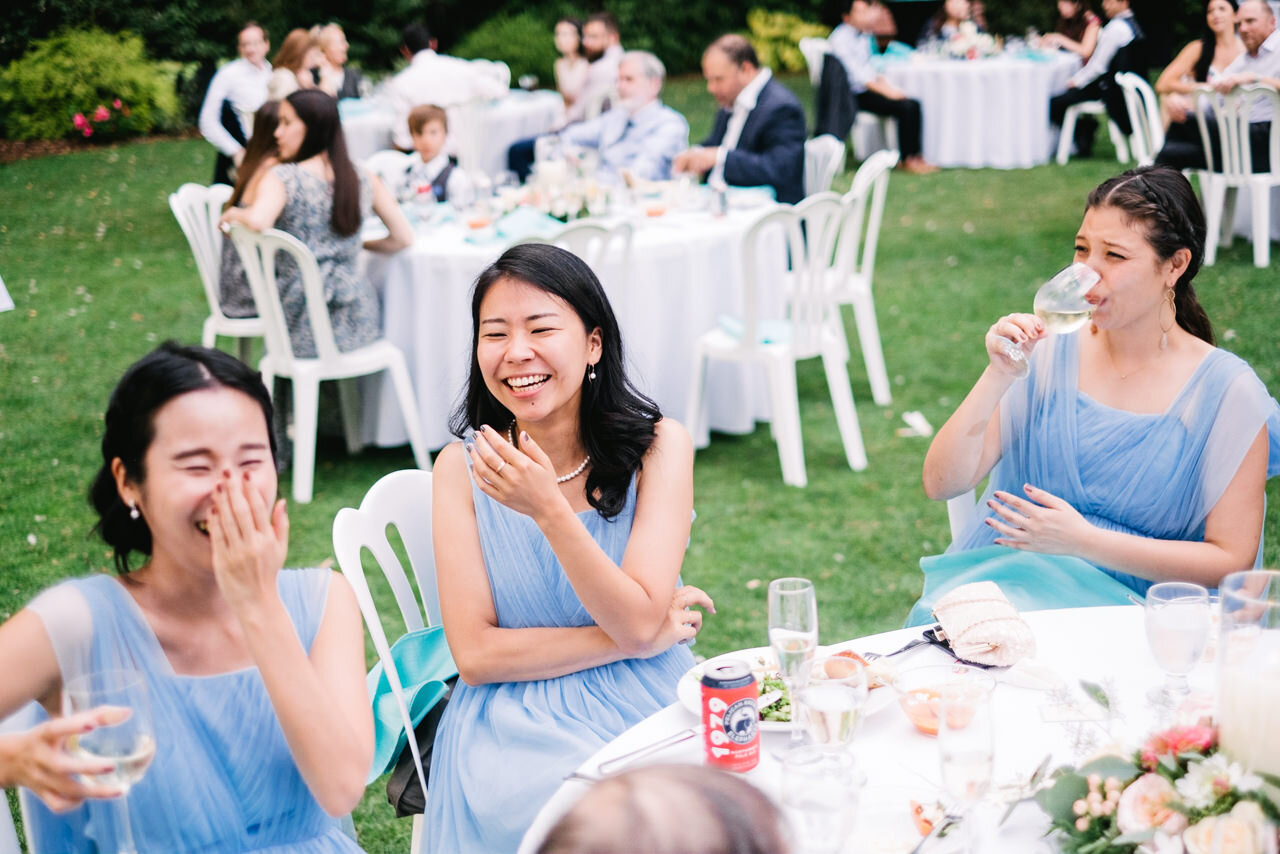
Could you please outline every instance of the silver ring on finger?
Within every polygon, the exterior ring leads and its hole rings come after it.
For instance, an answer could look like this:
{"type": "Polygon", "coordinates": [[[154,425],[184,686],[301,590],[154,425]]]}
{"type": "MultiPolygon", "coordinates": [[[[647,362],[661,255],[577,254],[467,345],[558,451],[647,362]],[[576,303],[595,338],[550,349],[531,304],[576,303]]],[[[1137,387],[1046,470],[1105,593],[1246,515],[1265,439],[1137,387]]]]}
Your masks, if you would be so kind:
{"type": "Polygon", "coordinates": [[[494,470],[495,474],[500,474],[507,464],[507,462],[504,458],[501,462],[499,466],[494,470]]]}

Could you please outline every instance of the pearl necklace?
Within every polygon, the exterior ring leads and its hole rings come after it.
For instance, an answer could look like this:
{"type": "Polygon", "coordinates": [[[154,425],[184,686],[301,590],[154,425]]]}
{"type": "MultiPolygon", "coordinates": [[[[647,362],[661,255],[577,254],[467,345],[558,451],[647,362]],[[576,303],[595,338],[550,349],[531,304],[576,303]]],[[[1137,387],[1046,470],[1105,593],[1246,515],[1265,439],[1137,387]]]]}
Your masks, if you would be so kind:
{"type": "MultiPolygon", "coordinates": [[[[562,484],[574,479],[583,472],[590,462],[590,455],[588,454],[578,466],[574,470],[567,474],[556,478],[557,484],[562,484]]],[[[512,447],[516,447],[513,433],[514,421],[508,427],[507,434],[507,438],[512,447]]]]}

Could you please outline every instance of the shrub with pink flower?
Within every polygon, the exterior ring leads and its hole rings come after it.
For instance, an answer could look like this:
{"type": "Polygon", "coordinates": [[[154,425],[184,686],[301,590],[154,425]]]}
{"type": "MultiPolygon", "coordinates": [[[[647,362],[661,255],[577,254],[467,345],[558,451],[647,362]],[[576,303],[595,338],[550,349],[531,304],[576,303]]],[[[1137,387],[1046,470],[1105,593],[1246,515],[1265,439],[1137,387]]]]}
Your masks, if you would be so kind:
{"type": "Polygon", "coordinates": [[[83,137],[88,138],[92,137],[97,133],[107,138],[118,136],[121,129],[122,120],[130,115],[129,109],[120,98],[116,98],[111,101],[111,108],[100,102],[87,117],[84,112],[76,112],[73,116],[72,121],[73,127],[81,133],[83,137]]]}

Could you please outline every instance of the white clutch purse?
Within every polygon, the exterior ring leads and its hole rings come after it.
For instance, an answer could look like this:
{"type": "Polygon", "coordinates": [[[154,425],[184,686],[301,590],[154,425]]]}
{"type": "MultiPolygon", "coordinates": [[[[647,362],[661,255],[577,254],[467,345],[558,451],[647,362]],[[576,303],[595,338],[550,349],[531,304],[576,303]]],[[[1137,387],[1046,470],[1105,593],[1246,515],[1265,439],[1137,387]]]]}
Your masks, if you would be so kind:
{"type": "Polygon", "coordinates": [[[997,585],[989,580],[959,586],[935,602],[933,614],[956,656],[967,661],[996,666],[1010,666],[1035,653],[1035,639],[1029,627],[997,585]]]}

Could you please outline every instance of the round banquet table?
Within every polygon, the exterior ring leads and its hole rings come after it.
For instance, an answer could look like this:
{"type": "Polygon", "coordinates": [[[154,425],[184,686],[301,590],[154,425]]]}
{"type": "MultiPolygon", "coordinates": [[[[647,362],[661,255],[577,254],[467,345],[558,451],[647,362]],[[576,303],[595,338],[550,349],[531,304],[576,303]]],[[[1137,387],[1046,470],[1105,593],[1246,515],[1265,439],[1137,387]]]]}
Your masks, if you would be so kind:
{"type": "MultiPolygon", "coordinates": [[[[661,217],[629,216],[635,232],[628,259],[614,246],[597,271],[619,321],[631,381],[658,404],[663,414],[687,423],[685,409],[696,338],[716,326],[722,315],[742,316],[742,236],[766,208],[733,210],[718,219],[704,212],[670,212],[661,217]]],[[[475,278],[510,245],[504,240],[472,243],[464,226],[450,223],[419,231],[414,246],[392,256],[365,252],[366,273],[382,295],[384,336],[405,353],[426,444],[435,450],[454,440],[446,423],[464,388],[471,359],[470,295],[475,278]]],[[[738,434],[752,433],[756,422],[769,420],[769,403],[764,371],[723,362],[708,365],[706,384],[709,429],[738,434]]],[[[395,447],[408,442],[398,404],[389,382],[377,374],[362,381],[364,443],[395,447]]],[[[768,295],[765,311],[780,317],[784,301],[781,291],[768,295]]],[[[764,250],[786,259],[780,234],[775,245],[766,241],[764,250]]],[[[706,445],[706,433],[694,440],[706,445]]]]}
{"type": "MultiPolygon", "coordinates": [[[[1148,651],[1140,606],[1033,611],[1023,615],[1035,634],[1038,651],[1033,666],[1024,673],[993,671],[999,682],[992,702],[996,736],[994,786],[1027,779],[1047,755],[1053,755],[1053,765],[1078,764],[1109,743],[1133,748],[1160,723],[1145,694],[1164,679],[1148,651]],[[1060,717],[1063,690],[1049,688],[1054,683],[1071,688],[1075,698],[1082,700],[1081,679],[1105,685],[1117,708],[1108,736],[1105,723],[1049,722],[1045,718],[1060,717]],[[1096,737],[1092,746],[1072,741],[1079,731],[1096,737]]],[[[876,693],[893,690],[883,686],[872,691],[869,708],[851,748],[867,781],[860,794],[857,829],[846,848],[847,854],[908,854],[920,839],[909,821],[909,801],[937,802],[941,789],[937,739],[917,733],[893,698],[876,701],[876,693]]],[[[1033,803],[1021,803],[1006,822],[998,824],[1004,808],[990,802],[964,821],[980,834],[976,849],[984,854],[1032,854],[1052,850],[1043,839],[1049,820],[1033,803]]],[[[578,773],[595,777],[601,763],[698,724],[698,715],[677,702],[628,730],[580,765],[578,773]]],[[[586,790],[590,784],[576,778],[567,780],[541,810],[522,842],[519,854],[533,854],[552,825],[586,790]]],[[[779,802],[779,764],[773,754],[786,746],[787,732],[762,733],[761,763],[743,777],[779,802]]],[[[831,647],[878,652],[891,652],[921,634],[918,626],[838,644],[831,647]]],[[[633,764],[702,762],[702,742],[699,736],[639,759],[633,764]]],[[[899,669],[952,661],[944,652],[928,645],[893,659],[899,669]]],[[[1190,676],[1193,687],[1201,691],[1212,684],[1211,648],[1190,676]]],[[[954,850],[963,832],[926,844],[924,854],[954,850]]]]}
{"type": "Polygon", "coordinates": [[[890,82],[921,102],[923,155],[929,162],[945,167],[1020,169],[1048,163],[1057,140],[1048,120],[1049,97],[1065,89],[1067,80],[1080,64],[1075,55],[1057,52],[1032,58],[1003,56],[974,60],[953,60],[914,54],[907,59],[886,61],[881,72],[890,82]]]}

